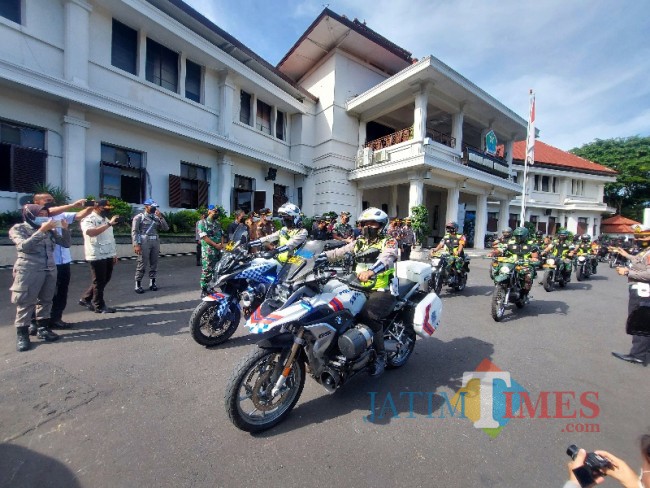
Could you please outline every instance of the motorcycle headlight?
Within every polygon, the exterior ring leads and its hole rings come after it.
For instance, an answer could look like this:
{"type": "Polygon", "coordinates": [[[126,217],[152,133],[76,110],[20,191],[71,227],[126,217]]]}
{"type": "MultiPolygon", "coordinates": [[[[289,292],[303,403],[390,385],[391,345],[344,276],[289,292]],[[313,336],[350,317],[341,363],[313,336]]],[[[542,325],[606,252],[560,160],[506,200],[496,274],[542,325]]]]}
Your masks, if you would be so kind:
{"type": "Polygon", "coordinates": [[[500,271],[500,273],[506,274],[510,273],[510,268],[507,266],[505,265],[501,267],[499,271],[500,271]]]}
{"type": "Polygon", "coordinates": [[[438,266],[440,262],[440,258],[433,258],[431,261],[431,263],[433,267],[437,267],[438,266]]]}
{"type": "Polygon", "coordinates": [[[546,262],[547,265],[553,265],[555,264],[555,260],[553,259],[547,259],[546,262]]]}
{"type": "Polygon", "coordinates": [[[583,256],[579,256],[578,259],[578,261],[583,262],[584,262],[586,258],[583,256]]]}

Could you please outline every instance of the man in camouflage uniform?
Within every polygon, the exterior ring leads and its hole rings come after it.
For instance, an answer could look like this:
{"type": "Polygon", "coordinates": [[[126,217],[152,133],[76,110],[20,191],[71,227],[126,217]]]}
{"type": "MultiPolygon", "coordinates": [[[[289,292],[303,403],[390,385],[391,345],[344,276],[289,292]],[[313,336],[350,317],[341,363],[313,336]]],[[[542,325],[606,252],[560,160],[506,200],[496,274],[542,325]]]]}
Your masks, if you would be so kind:
{"type": "Polygon", "coordinates": [[[354,237],[354,230],[349,223],[350,217],[350,213],[345,211],[340,213],[341,222],[336,225],[333,230],[333,238],[336,240],[340,240],[350,242],[354,237]]]}
{"type": "Polygon", "coordinates": [[[158,260],[160,252],[159,230],[165,231],[169,230],[169,226],[158,208],[158,204],[153,199],[147,199],[144,203],[144,211],[135,216],[132,222],[132,232],[131,232],[134,251],[138,257],[135,275],[135,292],[139,294],[144,293],[141,282],[148,266],[150,282],[149,289],[152,291],[158,291],[156,281],[158,260]]]}
{"type": "Polygon", "coordinates": [[[219,219],[221,215],[221,209],[209,204],[207,217],[199,222],[197,227],[201,241],[202,251],[202,271],[200,280],[200,284],[202,292],[202,297],[208,295],[208,288],[213,278],[214,268],[220,259],[224,243],[223,231],[219,219]]]}

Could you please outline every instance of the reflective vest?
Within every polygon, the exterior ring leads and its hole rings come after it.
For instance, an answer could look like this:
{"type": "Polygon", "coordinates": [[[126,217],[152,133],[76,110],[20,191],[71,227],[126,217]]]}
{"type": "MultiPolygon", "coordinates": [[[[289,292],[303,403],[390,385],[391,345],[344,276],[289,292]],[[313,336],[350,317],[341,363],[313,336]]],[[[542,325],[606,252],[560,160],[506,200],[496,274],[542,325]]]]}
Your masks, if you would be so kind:
{"type": "Polygon", "coordinates": [[[532,252],[534,252],[535,248],[528,243],[518,244],[520,243],[510,241],[508,244],[506,249],[508,254],[517,256],[519,259],[526,260],[530,260],[532,252]]]}
{"type": "MultiPolygon", "coordinates": [[[[361,253],[371,248],[376,248],[381,252],[385,247],[387,242],[394,239],[388,236],[373,243],[369,243],[365,238],[361,237],[355,241],[355,254],[361,253]]],[[[391,267],[375,275],[376,280],[372,290],[383,289],[388,289],[394,273],[394,268],[391,267]]],[[[359,262],[358,261],[355,269],[356,275],[371,268],[376,261],[376,260],[371,263],[359,262]]],[[[369,287],[371,286],[371,282],[367,282],[362,285],[369,287]]]]}
{"type": "Polygon", "coordinates": [[[554,256],[558,257],[565,258],[569,251],[571,251],[573,247],[573,244],[566,241],[563,243],[556,239],[553,244],[553,248],[552,252],[554,256]]]}
{"type": "Polygon", "coordinates": [[[463,237],[464,236],[457,234],[452,235],[446,233],[443,237],[443,243],[448,252],[452,252],[456,250],[459,246],[463,237]]]}
{"type": "MultiPolygon", "coordinates": [[[[291,229],[283,228],[279,231],[278,246],[279,248],[287,244],[293,237],[299,233],[303,229],[297,228],[291,229]]],[[[287,261],[288,257],[289,251],[286,251],[276,256],[276,258],[278,261],[283,263],[287,261]]]]}

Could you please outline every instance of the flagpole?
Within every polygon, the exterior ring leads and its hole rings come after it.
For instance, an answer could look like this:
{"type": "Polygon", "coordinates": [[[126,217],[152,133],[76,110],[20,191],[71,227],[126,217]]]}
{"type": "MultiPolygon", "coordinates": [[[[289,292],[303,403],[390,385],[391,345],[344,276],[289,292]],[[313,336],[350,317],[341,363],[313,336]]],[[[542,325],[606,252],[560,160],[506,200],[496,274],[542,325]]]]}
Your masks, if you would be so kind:
{"type": "Polygon", "coordinates": [[[520,226],[524,226],[525,221],[528,172],[528,166],[534,164],[534,153],[535,131],[535,98],[532,88],[529,92],[530,97],[529,110],[529,117],[527,130],[526,149],[524,164],[523,182],[521,200],[520,226]]]}

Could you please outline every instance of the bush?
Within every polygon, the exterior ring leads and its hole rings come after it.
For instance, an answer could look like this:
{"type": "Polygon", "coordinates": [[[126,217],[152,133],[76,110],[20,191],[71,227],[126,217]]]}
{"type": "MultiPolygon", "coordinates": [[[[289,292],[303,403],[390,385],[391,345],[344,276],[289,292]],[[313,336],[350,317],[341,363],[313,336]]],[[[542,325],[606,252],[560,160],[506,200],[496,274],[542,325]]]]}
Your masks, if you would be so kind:
{"type": "Polygon", "coordinates": [[[169,226],[169,230],[166,232],[173,233],[194,233],[195,231],[196,222],[201,219],[201,213],[196,210],[181,210],[176,212],[164,212],[163,215],[169,226]]]}
{"type": "Polygon", "coordinates": [[[419,205],[411,208],[411,220],[413,229],[416,235],[417,240],[423,247],[426,243],[426,237],[429,235],[430,231],[428,224],[428,212],[427,208],[423,205],[419,205]]]}
{"type": "Polygon", "coordinates": [[[8,211],[0,213],[0,229],[9,229],[14,225],[23,221],[22,215],[22,211],[19,210],[15,211],[8,211]]]}
{"type": "Polygon", "coordinates": [[[47,183],[44,183],[35,185],[32,193],[37,194],[45,193],[50,194],[54,199],[55,205],[65,205],[69,203],[70,197],[68,193],[63,189],[57,186],[52,185],[47,183]]]}

